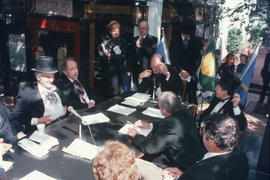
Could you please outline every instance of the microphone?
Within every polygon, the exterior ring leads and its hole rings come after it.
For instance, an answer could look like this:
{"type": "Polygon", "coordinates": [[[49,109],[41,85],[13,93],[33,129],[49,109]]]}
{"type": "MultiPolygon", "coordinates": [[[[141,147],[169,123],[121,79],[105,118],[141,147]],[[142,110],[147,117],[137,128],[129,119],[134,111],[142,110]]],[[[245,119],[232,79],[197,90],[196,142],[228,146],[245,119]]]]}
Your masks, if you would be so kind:
{"type": "Polygon", "coordinates": [[[77,110],[76,112],[72,106],[68,106],[67,110],[73,114],[81,119],[83,118],[77,113],[77,110]]]}

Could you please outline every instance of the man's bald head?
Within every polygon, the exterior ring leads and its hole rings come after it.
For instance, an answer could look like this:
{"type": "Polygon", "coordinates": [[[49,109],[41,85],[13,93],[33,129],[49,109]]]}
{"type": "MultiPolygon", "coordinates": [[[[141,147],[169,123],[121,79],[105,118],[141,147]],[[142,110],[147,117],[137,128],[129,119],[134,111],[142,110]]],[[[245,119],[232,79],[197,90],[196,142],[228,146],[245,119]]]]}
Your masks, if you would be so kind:
{"type": "Polygon", "coordinates": [[[144,36],[148,33],[149,27],[148,23],[146,22],[148,21],[141,21],[139,24],[139,30],[140,36],[144,36]]]}
{"type": "Polygon", "coordinates": [[[151,60],[151,67],[153,71],[154,74],[158,74],[160,73],[160,69],[159,68],[160,64],[164,63],[162,61],[162,56],[159,54],[154,54],[151,60]]]}

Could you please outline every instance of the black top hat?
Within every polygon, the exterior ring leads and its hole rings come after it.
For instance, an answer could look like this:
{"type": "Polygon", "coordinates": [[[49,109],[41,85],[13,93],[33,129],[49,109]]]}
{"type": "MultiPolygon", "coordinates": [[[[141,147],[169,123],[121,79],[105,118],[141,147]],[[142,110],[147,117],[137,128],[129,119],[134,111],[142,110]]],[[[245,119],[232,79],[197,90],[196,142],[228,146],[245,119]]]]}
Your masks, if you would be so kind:
{"type": "Polygon", "coordinates": [[[54,65],[53,58],[49,56],[37,56],[36,59],[36,64],[35,68],[32,68],[33,71],[44,73],[56,73],[58,71],[55,67],[54,65]]]}
{"type": "Polygon", "coordinates": [[[196,27],[196,26],[193,20],[187,17],[185,17],[184,19],[183,17],[182,28],[182,33],[186,34],[187,35],[193,35],[195,33],[196,27]]]}
{"type": "Polygon", "coordinates": [[[217,84],[219,84],[225,89],[232,93],[233,92],[238,88],[241,83],[241,80],[232,73],[230,72],[226,72],[228,73],[223,73],[221,77],[217,77],[216,80],[217,84]]]}

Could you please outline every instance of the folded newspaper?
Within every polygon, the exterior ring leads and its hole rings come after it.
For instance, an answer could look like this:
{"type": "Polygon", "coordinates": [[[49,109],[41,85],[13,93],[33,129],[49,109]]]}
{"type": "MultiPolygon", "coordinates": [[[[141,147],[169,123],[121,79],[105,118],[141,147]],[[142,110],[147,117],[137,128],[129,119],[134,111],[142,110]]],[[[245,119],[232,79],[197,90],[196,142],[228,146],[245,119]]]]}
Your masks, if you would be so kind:
{"type": "Polygon", "coordinates": [[[80,157],[86,159],[92,160],[102,148],[91,144],[87,142],[77,138],[67,147],[64,147],[62,150],[62,151],[72,155],[80,157]]]}
{"type": "Polygon", "coordinates": [[[131,128],[135,128],[137,130],[138,134],[145,136],[145,137],[152,131],[153,127],[152,125],[151,128],[147,129],[143,129],[138,127],[131,123],[127,123],[126,125],[121,128],[118,132],[121,134],[128,134],[128,129],[131,128]]]}
{"type": "Polygon", "coordinates": [[[83,123],[87,125],[92,124],[103,123],[110,122],[110,119],[102,113],[96,113],[98,114],[94,114],[83,116],[82,115],[82,119],[83,123]]]}

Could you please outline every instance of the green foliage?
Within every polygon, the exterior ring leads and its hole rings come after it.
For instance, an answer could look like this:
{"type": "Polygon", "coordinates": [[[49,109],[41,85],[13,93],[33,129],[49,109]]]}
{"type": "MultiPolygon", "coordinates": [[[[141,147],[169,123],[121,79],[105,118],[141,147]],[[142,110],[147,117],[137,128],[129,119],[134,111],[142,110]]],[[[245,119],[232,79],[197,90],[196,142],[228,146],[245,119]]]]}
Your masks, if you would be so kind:
{"type": "Polygon", "coordinates": [[[229,51],[227,52],[237,53],[239,52],[240,46],[242,42],[243,39],[241,30],[238,28],[233,28],[229,30],[228,35],[227,44],[226,49],[229,51]]]}
{"type": "Polygon", "coordinates": [[[248,41],[250,43],[253,45],[256,45],[260,40],[263,34],[263,30],[261,26],[259,25],[254,27],[250,30],[250,37],[248,41]]]}

